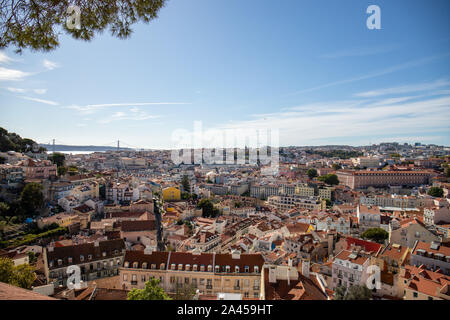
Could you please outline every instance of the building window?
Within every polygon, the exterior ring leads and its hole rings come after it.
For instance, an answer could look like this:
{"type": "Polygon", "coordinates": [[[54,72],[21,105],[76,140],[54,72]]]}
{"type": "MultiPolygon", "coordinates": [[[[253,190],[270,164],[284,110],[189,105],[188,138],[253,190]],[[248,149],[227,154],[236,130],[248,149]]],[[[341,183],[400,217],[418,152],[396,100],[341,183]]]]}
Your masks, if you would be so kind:
{"type": "Polygon", "coordinates": [[[418,293],[417,292],[413,292],[413,297],[416,298],[418,297],[418,293]]]}
{"type": "Polygon", "coordinates": [[[123,274],[123,281],[127,281],[128,279],[128,275],[127,274],[123,274]]]}

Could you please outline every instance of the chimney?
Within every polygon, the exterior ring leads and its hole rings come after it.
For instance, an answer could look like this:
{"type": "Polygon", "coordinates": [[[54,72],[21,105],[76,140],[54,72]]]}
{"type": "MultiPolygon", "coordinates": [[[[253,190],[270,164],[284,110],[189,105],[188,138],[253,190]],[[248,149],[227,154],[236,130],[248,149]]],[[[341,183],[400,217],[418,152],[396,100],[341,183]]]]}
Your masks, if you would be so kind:
{"type": "Polygon", "coordinates": [[[308,259],[303,259],[302,262],[302,274],[307,278],[309,278],[310,272],[310,260],[308,259]]]}
{"type": "Polygon", "coordinates": [[[201,255],[201,249],[200,249],[197,247],[193,249],[192,254],[197,256],[200,255],[201,255]]]}
{"type": "Polygon", "coordinates": [[[293,263],[291,258],[289,256],[288,261],[288,266],[291,267],[293,266],[293,263]]]}
{"type": "Polygon", "coordinates": [[[154,247],[150,246],[146,246],[144,250],[144,254],[147,255],[151,255],[153,252],[154,250],[155,252],[154,247]]]}
{"type": "Polygon", "coordinates": [[[234,250],[230,253],[232,253],[232,259],[236,259],[239,260],[240,258],[240,254],[242,253],[238,250],[234,250]]]}

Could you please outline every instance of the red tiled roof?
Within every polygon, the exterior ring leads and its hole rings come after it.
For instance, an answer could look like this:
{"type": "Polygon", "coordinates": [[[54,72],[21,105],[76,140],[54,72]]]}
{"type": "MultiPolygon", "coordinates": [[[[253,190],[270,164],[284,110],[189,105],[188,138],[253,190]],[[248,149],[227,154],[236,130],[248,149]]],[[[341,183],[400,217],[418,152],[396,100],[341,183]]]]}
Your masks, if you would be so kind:
{"type": "Polygon", "coordinates": [[[359,246],[360,246],[364,248],[364,251],[369,252],[379,252],[377,251],[381,248],[381,244],[360,239],[349,237],[346,238],[347,242],[347,251],[352,245],[359,246]]]}

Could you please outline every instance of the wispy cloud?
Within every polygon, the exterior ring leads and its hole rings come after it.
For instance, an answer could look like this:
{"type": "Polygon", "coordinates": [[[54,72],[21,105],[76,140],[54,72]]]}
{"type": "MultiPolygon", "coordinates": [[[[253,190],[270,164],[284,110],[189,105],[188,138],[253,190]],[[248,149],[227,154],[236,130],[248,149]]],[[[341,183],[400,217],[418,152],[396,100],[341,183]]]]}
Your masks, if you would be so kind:
{"type": "Polygon", "coordinates": [[[76,110],[83,114],[91,114],[101,109],[113,107],[133,107],[142,106],[147,106],[170,105],[188,105],[192,103],[180,102],[144,102],[142,103],[119,103],[101,104],[79,105],[64,106],[63,108],[71,109],[76,110]]]}
{"type": "Polygon", "coordinates": [[[19,81],[31,75],[31,73],[25,72],[19,70],[0,67],[0,81],[19,81]]]}
{"type": "Polygon", "coordinates": [[[14,93],[22,93],[26,92],[26,89],[18,88],[11,87],[7,87],[6,90],[7,90],[14,93]]]}
{"type": "Polygon", "coordinates": [[[431,82],[427,82],[419,84],[414,84],[394,87],[381,89],[377,90],[363,92],[355,94],[356,97],[363,97],[367,98],[380,96],[385,95],[401,94],[413,92],[420,92],[434,90],[443,89],[441,88],[450,86],[450,81],[443,79],[438,80],[431,82]]]}
{"type": "Polygon", "coordinates": [[[9,63],[13,61],[15,61],[7,55],[2,51],[0,51],[0,63],[9,63]]]}
{"type": "Polygon", "coordinates": [[[345,101],[327,101],[301,106],[286,108],[279,112],[254,115],[253,119],[242,121],[236,121],[218,126],[219,130],[234,129],[258,129],[262,130],[279,128],[280,132],[280,140],[285,145],[307,145],[329,143],[332,138],[341,142],[366,137],[367,140],[382,136],[393,137],[416,137],[419,131],[424,138],[416,141],[424,141],[440,135],[448,136],[448,123],[450,123],[450,114],[448,110],[450,103],[450,95],[441,97],[426,96],[419,99],[409,96],[399,97],[394,99],[356,100],[353,104],[349,104],[345,101]]]}
{"type": "Polygon", "coordinates": [[[49,70],[53,70],[61,66],[57,63],[46,59],[44,59],[42,64],[43,64],[44,67],[49,70]]]}
{"type": "Polygon", "coordinates": [[[319,57],[329,59],[334,59],[348,57],[356,57],[373,55],[386,53],[391,52],[401,47],[402,46],[398,45],[389,45],[374,47],[366,47],[352,48],[344,50],[331,53],[324,54],[319,57]]]}
{"type": "Polygon", "coordinates": [[[49,105],[57,106],[60,104],[54,101],[41,99],[37,98],[29,97],[22,97],[22,98],[27,100],[41,103],[49,105]]]}
{"type": "Polygon", "coordinates": [[[130,110],[129,112],[116,112],[114,113],[110,116],[105,118],[98,121],[98,123],[105,124],[116,121],[122,121],[126,120],[133,121],[141,121],[151,119],[160,118],[160,116],[156,115],[152,115],[142,111],[137,110],[137,112],[134,108],[134,111],[130,110]]]}
{"type": "Polygon", "coordinates": [[[315,91],[322,89],[339,85],[351,83],[369,79],[378,77],[392,73],[402,70],[411,68],[426,64],[436,60],[450,55],[450,51],[446,53],[441,55],[432,56],[411,61],[384,69],[382,70],[352,78],[336,81],[328,83],[314,87],[306,89],[300,90],[288,95],[295,95],[315,91]]]}
{"type": "Polygon", "coordinates": [[[47,89],[34,89],[33,91],[34,93],[42,95],[46,93],[47,91],[47,89]]]}

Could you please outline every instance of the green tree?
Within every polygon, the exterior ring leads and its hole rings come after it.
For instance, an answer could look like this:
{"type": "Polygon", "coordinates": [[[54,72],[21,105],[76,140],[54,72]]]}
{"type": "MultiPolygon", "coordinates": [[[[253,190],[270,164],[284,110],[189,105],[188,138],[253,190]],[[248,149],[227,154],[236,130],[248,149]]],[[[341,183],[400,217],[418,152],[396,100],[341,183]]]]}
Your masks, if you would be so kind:
{"type": "Polygon", "coordinates": [[[317,177],[318,174],[316,169],[312,168],[311,168],[307,170],[307,174],[310,179],[314,179],[312,178],[317,177]]]}
{"type": "Polygon", "coordinates": [[[0,217],[6,218],[9,212],[10,208],[8,204],[4,202],[0,202],[0,217]]]}
{"type": "Polygon", "coordinates": [[[13,284],[22,288],[29,289],[31,288],[31,286],[36,279],[36,275],[34,271],[34,268],[28,264],[23,264],[15,267],[14,279],[12,283],[13,284]]]}
{"type": "Polygon", "coordinates": [[[37,262],[37,258],[34,252],[30,251],[28,252],[29,262],[31,264],[33,264],[37,262]]]}
{"type": "Polygon", "coordinates": [[[41,184],[35,183],[28,183],[24,188],[21,194],[20,201],[21,206],[24,211],[25,215],[30,216],[35,215],[38,209],[42,208],[44,201],[43,192],[42,194],[43,187],[41,184]]]}
{"type": "Polygon", "coordinates": [[[88,41],[92,40],[96,34],[108,30],[112,35],[121,39],[128,38],[132,32],[131,26],[138,22],[148,23],[157,17],[157,13],[165,5],[165,0],[92,0],[88,1],[76,0],[62,0],[58,1],[50,0],[17,0],[9,3],[1,0],[0,25],[0,49],[12,46],[19,52],[26,48],[34,50],[47,51],[53,50],[59,46],[59,36],[62,30],[73,38],[88,41]],[[73,11],[68,12],[69,6],[77,5],[80,13],[80,27],[68,27],[66,20],[70,20],[74,26],[73,20],[75,15],[73,11]]]}
{"type": "Polygon", "coordinates": [[[205,217],[215,217],[219,214],[219,210],[218,209],[214,207],[213,202],[209,199],[203,199],[199,201],[197,205],[198,208],[202,209],[202,216],[205,217]]]}
{"type": "Polygon", "coordinates": [[[7,258],[1,258],[0,256],[0,282],[6,283],[10,283],[10,280],[13,279],[14,271],[15,269],[14,264],[12,260],[7,258]]]}
{"type": "Polygon", "coordinates": [[[189,192],[190,190],[190,183],[189,179],[187,175],[183,175],[181,182],[182,187],[185,192],[189,192]]]}
{"type": "Polygon", "coordinates": [[[323,175],[319,177],[318,176],[318,180],[322,181],[329,185],[338,185],[339,183],[339,182],[338,178],[336,174],[325,174],[327,175],[323,175]]]}
{"type": "Polygon", "coordinates": [[[444,167],[445,169],[444,168],[444,173],[446,177],[450,177],[450,166],[447,162],[444,167]]]}
{"type": "Polygon", "coordinates": [[[341,165],[337,163],[333,163],[332,166],[333,169],[336,170],[342,169],[341,165]]]}
{"type": "Polygon", "coordinates": [[[372,240],[377,242],[382,243],[389,237],[389,233],[384,230],[385,229],[377,228],[370,228],[361,234],[361,236],[362,238],[372,240]]]}
{"type": "Polygon", "coordinates": [[[183,192],[181,193],[181,197],[183,200],[187,200],[191,198],[191,195],[187,192],[183,192]]]}
{"type": "Polygon", "coordinates": [[[64,176],[67,172],[68,171],[67,167],[61,166],[57,168],[58,176],[64,176]]]}
{"type": "Polygon", "coordinates": [[[69,166],[68,168],[68,172],[70,176],[73,176],[79,174],[79,171],[77,167],[75,166],[69,166]]]}
{"type": "Polygon", "coordinates": [[[147,282],[144,289],[133,289],[128,293],[127,300],[172,300],[166,293],[163,288],[159,286],[160,282],[159,279],[152,279],[147,282]]]}
{"type": "Polygon", "coordinates": [[[366,286],[355,285],[351,286],[347,289],[346,290],[345,287],[340,286],[336,288],[334,296],[335,301],[336,300],[370,300],[372,297],[372,293],[366,286]]]}
{"type": "Polygon", "coordinates": [[[442,198],[444,194],[442,189],[438,187],[431,187],[428,192],[428,195],[435,197],[437,197],[442,198]]]}
{"type": "Polygon", "coordinates": [[[16,286],[27,289],[29,289],[36,278],[35,272],[33,267],[27,264],[20,265],[15,267],[12,260],[8,258],[0,258],[0,282],[7,283],[16,286]]]}
{"type": "Polygon", "coordinates": [[[175,293],[174,300],[192,300],[196,293],[196,290],[193,285],[189,284],[183,284],[177,284],[175,293]]]}
{"type": "Polygon", "coordinates": [[[52,153],[49,157],[49,160],[51,160],[53,164],[56,164],[58,168],[61,167],[63,167],[65,164],[65,156],[64,154],[55,152],[56,153],[52,153]]]}
{"type": "Polygon", "coordinates": [[[334,300],[344,300],[344,299],[346,292],[346,288],[342,286],[337,286],[334,292],[334,300]]]}

